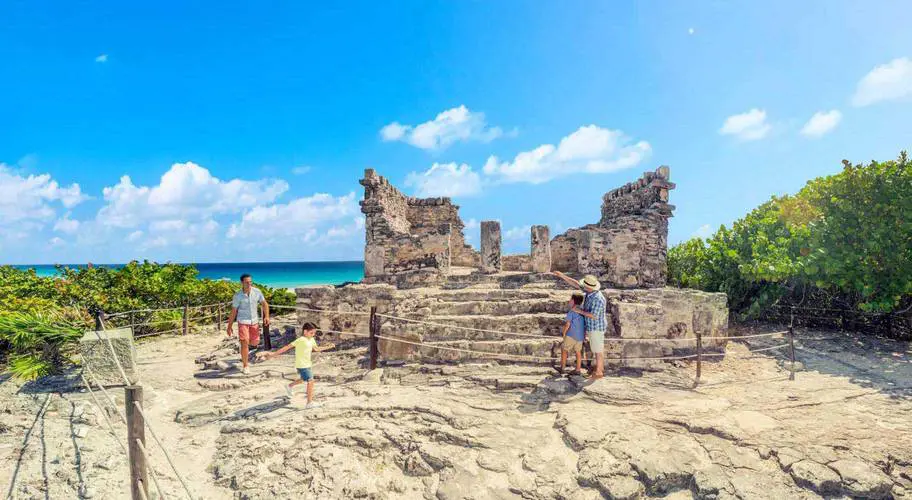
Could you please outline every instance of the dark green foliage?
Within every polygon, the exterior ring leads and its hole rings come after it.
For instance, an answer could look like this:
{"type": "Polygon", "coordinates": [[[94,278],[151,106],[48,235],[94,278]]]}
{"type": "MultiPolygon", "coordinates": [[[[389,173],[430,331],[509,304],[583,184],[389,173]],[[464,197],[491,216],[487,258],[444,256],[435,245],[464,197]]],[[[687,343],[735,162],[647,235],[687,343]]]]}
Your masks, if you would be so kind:
{"type": "MultiPolygon", "coordinates": [[[[6,359],[8,370],[23,379],[44,375],[64,363],[78,335],[74,334],[94,325],[89,309],[98,307],[109,315],[132,310],[154,309],[222,303],[227,305],[241,283],[197,278],[198,272],[195,266],[134,261],[119,269],[99,267],[73,269],[59,267],[56,277],[38,277],[33,270],[23,271],[7,266],[0,266],[0,360],[6,359]]],[[[182,310],[139,313],[118,317],[115,324],[152,323],[134,329],[137,334],[146,334],[179,328],[182,323],[182,310]]],[[[257,284],[270,304],[293,306],[295,301],[294,293],[257,284]]],[[[215,308],[190,310],[190,324],[214,323],[215,308]]],[[[275,309],[272,314],[287,313],[288,309],[275,309]]]]}
{"type": "Polygon", "coordinates": [[[856,166],[845,161],[842,173],[812,180],[794,196],[774,197],[728,228],[722,226],[711,238],[690,240],[671,248],[668,255],[669,281],[673,285],[727,293],[732,310],[743,317],[755,317],[765,312],[775,303],[854,310],[858,313],[903,313],[912,305],[912,165],[904,151],[897,160],[856,166]]]}

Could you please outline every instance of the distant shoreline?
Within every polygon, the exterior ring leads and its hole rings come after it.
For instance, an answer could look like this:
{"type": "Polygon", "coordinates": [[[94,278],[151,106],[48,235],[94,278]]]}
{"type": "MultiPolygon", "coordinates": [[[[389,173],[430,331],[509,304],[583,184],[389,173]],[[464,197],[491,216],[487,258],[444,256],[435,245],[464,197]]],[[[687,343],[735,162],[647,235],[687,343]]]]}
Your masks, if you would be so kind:
{"type": "MultiPolygon", "coordinates": [[[[341,284],[348,282],[358,282],[364,277],[363,261],[321,261],[317,262],[234,262],[212,263],[180,264],[174,265],[193,266],[197,271],[197,279],[236,282],[243,273],[252,275],[254,282],[274,288],[293,290],[300,287],[341,284]]],[[[40,277],[60,277],[58,270],[54,265],[9,265],[21,271],[33,270],[40,277]]],[[[124,267],[126,264],[93,264],[92,267],[116,270],[124,267]]],[[[88,264],[67,264],[60,267],[76,270],[88,268],[88,264]]]]}

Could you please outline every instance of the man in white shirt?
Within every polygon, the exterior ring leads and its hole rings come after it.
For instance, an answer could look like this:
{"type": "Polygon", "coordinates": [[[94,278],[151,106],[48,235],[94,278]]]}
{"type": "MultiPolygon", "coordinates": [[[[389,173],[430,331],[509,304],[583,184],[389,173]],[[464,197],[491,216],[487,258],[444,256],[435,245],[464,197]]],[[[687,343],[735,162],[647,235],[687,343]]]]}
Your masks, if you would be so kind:
{"type": "Polygon", "coordinates": [[[259,342],[259,319],[257,305],[261,303],[263,311],[263,325],[268,330],[264,333],[268,336],[269,318],[269,308],[264,296],[260,290],[252,286],[252,279],[250,275],[245,273],[239,277],[243,288],[232,297],[232,310],[228,320],[227,333],[228,337],[233,337],[233,324],[236,318],[238,325],[238,336],[240,343],[240,351],[242,366],[242,371],[245,375],[249,373],[248,365],[249,345],[257,346],[259,342]]]}

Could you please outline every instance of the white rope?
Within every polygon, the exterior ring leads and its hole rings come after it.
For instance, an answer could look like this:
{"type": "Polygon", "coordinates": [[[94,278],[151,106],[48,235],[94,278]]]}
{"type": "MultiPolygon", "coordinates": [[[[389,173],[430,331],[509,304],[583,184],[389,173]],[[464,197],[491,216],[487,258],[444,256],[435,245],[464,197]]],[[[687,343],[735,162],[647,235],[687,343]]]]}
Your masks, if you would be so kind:
{"type": "MultiPolygon", "coordinates": [[[[164,494],[164,492],[158,480],[157,474],[154,472],[149,455],[145,447],[140,439],[136,437],[135,441],[143,456],[146,463],[149,474],[152,478],[161,499],[167,498],[164,494]]],[[[145,494],[144,488],[139,488],[142,495],[146,495],[145,494]]]]}
{"type": "Polygon", "coordinates": [[[142,417],[151,435],[162,451],[175,474],[181,483],[188,497],[192,500],[193,497],[188,486],[172,460],[167,450],[159,439],[152,426],[151,423],[144,413],[142,407],[138,401],[134,401],[134,405],[142,417]]]}
{"type": "Polygon", "coordinates": [[[104,387],[93,374],[91,370],[87,364],[83,366],[84,371],[88,372],[90,378],[94,381],[96,386],[100,389],[105,397],[118,414],[122,423],[126,424],[126,419],[123,413],[117,404],[104,387]]]}
{"type": "Polygon", "coordinates": [[[773,346],[759,349],[750,350],[749,352],[753,353],[767,351],[788,347],[789,344],[785,343],[773,346]]]}
{"type": "Polygon", "coordinates": [[[788,333],[787,329],[786,331],[780,331],[760,334],[744,335],[724,337],[703,337],[703,340],[735,340],[751,338],[769,337],[777,335],[782,335],[788,333]]]}
{"type": "MultiPolygon", "coordinates": [[[[549,335],[533,334],[476,328],[457,325],[452,325],[400,317],[385,314],[377,313],[377,316],[400,321],[462,330],[518,336],[538,338],[544,339],[551,338],[560,338],[556,335],[549,335]]],[[[690,337],[679,339],[659,339],[606,338],[605,341],[610,342],[622,343],[627,342],[691,342],[696,341],[696,337],[690,337]]],[[[786,331],[768,333],[738,336],[725,336],[703,337],[702,340],[733,340],[751,338],[768,337],[788,333],[786,331]]]]}
{"type": "MultiPolygon", "coordinates": [[[[130,456],[124,444],[119,439],[112,423],[108,417],[104,408],[98,400],[85,377],[81,374],[80,376],[88,391],[92,399],[95,403],[102,415],[108,427],[110,433],[122,450],[126,456],[130,456]]],[[[115,405],[115,410],[117,409],[115,405]]]]}
{"type": "MultiPolygon", "coordinates": [[[[110,351],[118,369],[123,377],[125,385],[131,385],[131,381],[128,378],[110,339],[107,335],[103,330],[95,330],[96,336],[101,340],[106,341],[110,351]]],[[[102,319],[102,329],[104,327],[102,319]]]]}

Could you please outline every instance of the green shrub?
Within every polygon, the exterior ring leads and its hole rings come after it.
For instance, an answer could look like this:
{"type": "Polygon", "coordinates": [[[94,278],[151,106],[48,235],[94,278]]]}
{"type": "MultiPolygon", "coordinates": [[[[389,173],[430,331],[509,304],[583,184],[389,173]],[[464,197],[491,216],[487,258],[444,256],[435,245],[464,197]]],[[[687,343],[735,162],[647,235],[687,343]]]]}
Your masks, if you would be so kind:
{"type": "Polygon", "coordinates": [[[912,168],[904,151],[895,161],[853,165],[845,160],[843,172],[812,180],[794,196],[773,197],[727,228],[723,226],[711,238],[690,240],[672,247],[668,252],[669,282],[673,285],[728,293],[730,309],[742,317],[757,317],[775,303],[798,304],[883,313],[907,310],[912,303],[912,168]]]}
{"type": "MultiPolygon", "coordinates": [[[[72,268],[58,267],[56,276],[40,277],[32,270],[21,270],[8,266],[0,266],[0,309],[6,330],[0,331],[0,362],[5,361],[9,371],[21,377],[31,378],[52,372],[67,362],[69,350],[79,336],[71,333],[95,326],[90,309],[99,308],[109,315],[130,311],[149,309],[179,308],[175,310],[121,315],[110,322],[111,326],[129,325],[131,318],[136,323],[156,322],[137,329],[136,334],[148,334],[182,327],[182,308],[185,303],[191,305],[228,304],[239,287],[240,283],[198,278],[198,271],[193,265],[165,264],[133,261],[118,269],[100,267],[72,268]],[[24,324],[31,325],[25,331],[17,328],[24,324]]],[[[295,295],[287,290],[257,284],[270,304],[291,306],[295,305],[295,295]]],[[[204,312],[191,310],[190,323],[215,323],[215,318],[204,318],[204,312]]],[[[271,312],[277,315],[292,312],[286,309],[276,309],[271,312]]],[[[224,320],[229,312],[225,309],[224,320]]]]}

